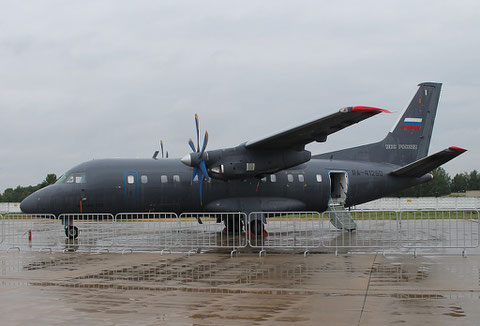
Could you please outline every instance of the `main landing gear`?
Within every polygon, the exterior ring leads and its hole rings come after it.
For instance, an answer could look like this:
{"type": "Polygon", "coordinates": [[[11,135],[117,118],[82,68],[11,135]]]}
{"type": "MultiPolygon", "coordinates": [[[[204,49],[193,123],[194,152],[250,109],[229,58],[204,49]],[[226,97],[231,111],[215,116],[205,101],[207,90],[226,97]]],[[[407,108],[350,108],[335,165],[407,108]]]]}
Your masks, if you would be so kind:
{"type": "Polygon", "coordinates": [[[222,218],[222,220],[225,226],[223,230],[223,232],[234,235],[237,234],[244,232],[245,228],[245,224],[243,219],[235,214],[228,214],[226,217],[222,218]]]}
{"type": "Polygon", "coordinates": [[[268,233],[265,229],[265,226],[262,220],[256,219],[258,220],[254,220],[250,221],[250,231],[252,234],[253,235],[258,236],[262,235],[264,236],[268,235],[268,233]]]}
{"type": "Polygon", "coordinates": [[[225,214],[227,215],[222,217],[222,221],[225,226],[222,232],[232,235],[239,235],[242,233],[249,232],[255,236],[265,236],[269,234],[265,229],[265,224],[263,219],[255,219],[248,221],[244,221],[244,219],[236,214],[225,214]],[[247,231],[247,222],[249,227],[247,231]]]}

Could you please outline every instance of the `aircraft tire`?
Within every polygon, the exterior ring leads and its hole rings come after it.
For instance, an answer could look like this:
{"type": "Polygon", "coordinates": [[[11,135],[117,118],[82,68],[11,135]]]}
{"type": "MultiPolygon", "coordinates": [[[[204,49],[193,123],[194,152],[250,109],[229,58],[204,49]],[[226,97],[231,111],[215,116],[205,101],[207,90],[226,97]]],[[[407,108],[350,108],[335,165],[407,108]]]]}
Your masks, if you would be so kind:
{"type": "Polygon", "coordinates": [[[264,225],[262,220],[254,220],[250,222],[250,231],[255,235],[262,235],[264,232],[264,225]]]}
{"type": "Polygon", "coordinates": [[[238,233],[243,231],[244,229],[244,224],[243,220],[239,217],[234,217],[233,213],[232,215],[229,214],[226,219],[223,220],[225,227],[226,231],[230,234],[238,234],[238,233]]]}
{"type": "Polygon", "coordinates": [[[78,237],[79,232],[77,227],[75,226],[70,226],[72,225],[65,227],[65,234],[68,239],[77,239],[78,237]]]}

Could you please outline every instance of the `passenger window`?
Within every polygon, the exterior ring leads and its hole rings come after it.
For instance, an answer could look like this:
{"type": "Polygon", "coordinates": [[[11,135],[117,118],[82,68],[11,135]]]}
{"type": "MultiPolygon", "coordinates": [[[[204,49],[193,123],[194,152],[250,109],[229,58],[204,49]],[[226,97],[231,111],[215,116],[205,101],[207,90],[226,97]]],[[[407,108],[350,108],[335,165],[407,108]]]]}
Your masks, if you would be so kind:
{"type": "Polygon", "coordinates": [[[287,178],[288,180],[288,182],[293,182],[294,180],[293,175],[292,174],[288,174],[287,178]]]}
{"type": "Polygon", "coordinates": [[[270,181],[273,183],[277,182],[276,181],[276,175],[271,175],[270,177],[270,181]]]}
{"type": "Polygon", "coordinates": [[[180,176],[178,175],[174,175],[173,177],[173,181],[176,182],[180,182],[180,176]]]}
{"type": "Polygon", "coordinates": [[[321,174],[317,174],[316,177],[316,179],[318,183],[322,182],[322,175],[321,174]]]}
{"type": "Polygon", "coordinates": [[[298,181],[302,183],[305,181],[304,176],[303,174],[299,174],[298,177],[298,181]]]}
{"type": "Polygon", "coordinates": [[[127,183],[130,184],[134,184],[135,180],[135,177],[132,175],[128,175],[127,178],[127,183]]]}
{"type": "Polygon", "coordinates": [[[168,181],[167,175],[162,175],[161,178],[161,183],[167,183],[168,181]]]}
{"type": "Polygon", "coordinates": [[[144,184],[148,183],[148,176],[146,175],[142,175],[141,178],[141,183],[144,184]]]}

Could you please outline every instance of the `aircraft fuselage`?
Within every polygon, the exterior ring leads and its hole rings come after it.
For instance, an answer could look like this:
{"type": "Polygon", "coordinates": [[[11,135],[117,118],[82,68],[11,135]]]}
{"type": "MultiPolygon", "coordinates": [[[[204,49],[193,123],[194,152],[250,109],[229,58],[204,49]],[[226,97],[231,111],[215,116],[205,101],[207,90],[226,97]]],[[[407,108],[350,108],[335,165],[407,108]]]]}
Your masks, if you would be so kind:
{"type": "Polygon", "coordinates": [[[332,196],[344,196],[345,206],[351,206],[379,198],[401,189],[431,180],[432,176],[427,174],[419,178],[398,178],[388,174],[399,166],[379,163],[337,160],[315,159],[290,169],[267,175],[263,179],[253,178],[223,181],[213,179],[209,182],[203,181],[203,202],[200,203],[198,180],[192,181],[192,169],[186,166],[178,159],[105,159],[86,162],[71,169],[55,184],[40,190],[22,202],[22,210],[26,213],[48,213],[58,215],[64,213],[110,213],[114,215],[120,212],[174,212],[178,214],[184,212],[219,211],[223,212],[282,211],[325,211],[332,196]]]}

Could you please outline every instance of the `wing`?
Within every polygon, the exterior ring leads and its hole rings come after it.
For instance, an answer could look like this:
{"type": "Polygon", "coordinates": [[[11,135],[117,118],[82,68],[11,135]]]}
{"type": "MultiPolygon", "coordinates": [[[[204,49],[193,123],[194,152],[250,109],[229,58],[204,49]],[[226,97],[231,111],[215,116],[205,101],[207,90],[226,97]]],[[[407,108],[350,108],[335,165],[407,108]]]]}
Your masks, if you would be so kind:
{"type": "Polygon", "coordinates": [[[305,145],[314,141],[321,142],[326,142],[327,136],[349,126],[371,117],[379,113],[384,112],[390,113],[390,111],[377,108],[360,106],[342,108],[336,113],[327,116],[275,134],[255,140],[249,141],[245,144],[246,148],[251,149],[303,149],[305,145]]]}
{"type": "Polygon", "coordinates": [[[419,177],[433,170],[443,164],[447,162],[466,151],[466,149],[461,148],[452,146],[446,149],[418,160],[398,169],[391,172],[390,174],[394,176],[401,177],[419,177]]]}

